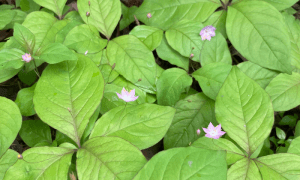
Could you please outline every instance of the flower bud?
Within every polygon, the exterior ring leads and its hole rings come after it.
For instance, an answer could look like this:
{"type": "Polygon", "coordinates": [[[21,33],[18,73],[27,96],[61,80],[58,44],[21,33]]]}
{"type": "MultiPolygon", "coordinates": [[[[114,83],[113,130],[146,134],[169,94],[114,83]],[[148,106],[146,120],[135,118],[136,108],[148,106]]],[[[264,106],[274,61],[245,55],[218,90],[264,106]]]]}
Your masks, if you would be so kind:
{"type": "Polygon", "coordinates": [[[86,16],[89,17],[90,16],[90,12],[86,12],[86,16]]]}
{"type": "Polygon", "coordinates": [[[197,135],[199,136],[201,131],[199,130],[201,129],[197,129],[197,135]]]}
{"type": "Polygon", "coordinates": [[[193,58],[194,56],[193,52],[190,56],[190,58],[193,58]]]}
{"type": "Polygon", "coordinates": [[[149,19],[152,17],[151,13],[148,13],[147,15],[147,19],[148,17],[149,19]]]}

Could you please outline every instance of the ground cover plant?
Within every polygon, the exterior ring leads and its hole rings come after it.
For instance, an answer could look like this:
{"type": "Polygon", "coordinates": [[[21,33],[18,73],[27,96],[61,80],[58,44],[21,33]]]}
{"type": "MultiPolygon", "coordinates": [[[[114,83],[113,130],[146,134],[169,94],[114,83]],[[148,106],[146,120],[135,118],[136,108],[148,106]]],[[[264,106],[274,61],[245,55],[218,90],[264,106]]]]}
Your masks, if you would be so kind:
{"type": "Polygon", "coordinates": [[[300,32],[300,3],[295,0],[220,0],[143,0],[133,6],[130,1],[110,0],[26,0],[2,1],[0,7],[0,93],[0,179],[9,180],[57,179],[102,180],[118,179],[123,180],[196,180],[200,179],[217,180],[242,180],[246,179],[261,180],[296,180],[300,179],[300,32]]]}

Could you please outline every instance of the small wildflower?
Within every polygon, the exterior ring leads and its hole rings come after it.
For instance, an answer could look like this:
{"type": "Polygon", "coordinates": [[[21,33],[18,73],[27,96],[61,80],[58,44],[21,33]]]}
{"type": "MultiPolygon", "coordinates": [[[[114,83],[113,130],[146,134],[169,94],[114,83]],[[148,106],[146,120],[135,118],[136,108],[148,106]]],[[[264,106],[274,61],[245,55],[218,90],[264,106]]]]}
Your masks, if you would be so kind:
{"type": "Polygon", "coordinates": [[[86,16],[89,17],[90,16],[90,12],[86,12],[86,16]]]}
{"type": "Polygon", "coordinates": [[[203,128],[203,129],[206,134],[205,136],[209,138],[219,139],[220,137],[226,133],[226,132],[221,131],[221,124],[220,124],[215,127],[214,127],[212,123],[210,121],[210,123],[207,129],[205,128],[203,128]]]}
{"type": "Polygon", "coordinates": [[[193,58],[194,56],[193,52],[190,56],[190,58],[193,58]]]}
{"type": "Polygon", "coordinates": [[[135,96],[135,89],[131,90],[129,91],[131,92],[126,91],[124,87],[123,88],[120,95],[118,92],[117,94],[119,98],[124,100],[126,102],[135,101],[138,97],[139,96],[135,96]]]}
{"type": "Polygon", "coordinates": [[[211,39],[211,37],[215,36],[215,32],[216,28],[210,25],[205,27],[201,30],[200,35],[203,41],[204,40],[206,39],[210,41],[211,39]]]}
{"type": "Polygon", "coordinates": [[[31,55],[27,53],[26,53],[23,55],[22,56],[23,61],[27,62],[27,63],[31,61],[32,59],[31,55]]]}
{"type": "Polygon", "coordinates": [[[23,158],[22,154],[18,154],[18,159],[23,159],[23,158]]]}
{"type": "Polygon", "coordinates": [[[88,49],[85,53],[86,56],[88,53],[88,49]]]}
{"type": "Polygon", "coordinates": [[[147,19],[148,17],[149,19],[152,17],[151,13],[148,13],[147,15],[147,19]]]}
{"type": "Polygon", "coordinates": [[[199,130],[201,129],[197,129],[197,135],[199,136],[201,131],[199,130]]]}

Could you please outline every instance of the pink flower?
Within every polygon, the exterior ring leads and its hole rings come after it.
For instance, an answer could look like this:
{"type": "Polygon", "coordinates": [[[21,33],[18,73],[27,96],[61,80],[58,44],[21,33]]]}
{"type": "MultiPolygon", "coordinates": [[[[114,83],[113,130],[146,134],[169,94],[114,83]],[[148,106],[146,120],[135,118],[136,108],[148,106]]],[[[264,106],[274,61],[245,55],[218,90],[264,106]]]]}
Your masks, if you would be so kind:
{"type": "Polygon", "coordinates": [[[152,17],[151,13],[148,13],[147,16],[147,18],[151,18],[152,17]]]}
{"type": "Polygon", "coordinates": [[[209,138],[219,139],[220,137],[226,133],[226,132],[221,131],[221,124],[220,124],[215,127],[214,127],[212,123],[210,121],[210,123],[207,129],[205,128],[203,128],[204,132],[206,133],[205,136],[209,138]]]}
{"type": "Polygon", "coordinates": [[[211,39],[211,37],[215,36],[215,32],[216,28],[210,25],[205,27],[201,30],[200,35],[203,41],[204,40],[206,39],[210,41],[211,39]]]}
{"type": "Polygon", "coordinates": [[[31,61],[32,59],[31,55],[27,53],[26,53],[23,55],[22,56],[23,61],[27,62],[27,63],[31,61]]]}
{"type": "Polygon", "coordinates": [[[131,92],[127,92],[123,86],[123,88],[121,94],[118,94],[117,92],[118,97],[121,99],[122,99],[127,102],[135,101],[138,97],[139,96],[135,96],[135,89],[131,90],[129,91],[131,92]]]}
{"type": "Polygon", "coordinates": [[[197,129],[197,135],[199,136],[201,131],[199,130],[201,129],[197,129]]]}

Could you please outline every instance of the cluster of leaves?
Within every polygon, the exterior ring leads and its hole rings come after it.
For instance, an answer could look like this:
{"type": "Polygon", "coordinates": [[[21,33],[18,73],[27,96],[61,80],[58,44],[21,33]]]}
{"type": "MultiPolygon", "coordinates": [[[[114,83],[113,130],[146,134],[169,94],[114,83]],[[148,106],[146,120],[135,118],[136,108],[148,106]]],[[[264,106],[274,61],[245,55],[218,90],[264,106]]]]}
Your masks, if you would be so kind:
{"type": "Polygon", "coordinates": [[[0,5],[0,29],[14,29],[13,35],[0,44],[0,82],[6,81],[18,74],[19,80],[29,86],[19,91],[15,102],[0,96],[0,179],[20,179],[24,180],[41,179],[119,179],[123,180],[190,179],[300,179],[300,126],[297,115],[284,115],[284,112],[296,108],[299,113],[300,96],[300,22],[293,17],[295,11],[290,7],[298,1],[292,0],[231,1],[199,0],[145,0],[141,6],[127,8],[118,0],[77,0],[78,11],[70,11],[65,0],[20,0],[15,3],[21,10],[9,5],[0,5]],[[221,124],[226,133],[225,138],[213,139],[205,137],[203,132],[198,135],[197,130],[207,126],[211,122],[216,125],[221,124]],[[158,143],[164,137],[164,150],[147,161],[141,151],[158,143]],[[128,90],[135,89],[138,99],[128,104],[116,95],[124,86],[128,90]],[[8,149],[18,134],[30,148],[20,155],[15,151],[8,149]],[[207,24],[216,27],[216,34],[210,41],[201,39],[200,32],[207,24]],[[119,36],[119,32],[135,21],[146,24],[135,26],[128,34],[119,36]],[[176,67],[164,69],[159,66],[155,58],[169,62],[176,67]],[[274,112],[280,119],[275,128],[277,138],[270,135],[274,125],[274,112]],[[192,88],[193,78],[199,83],[202,93],[192,88]],[[28,63],[21,59],[26,52],[34,58],[28,63]],[[241,63],[233,63],[232,59],[236,60],[236,54],[242,56],[245,61],[241,63]],[[39,119],[22,121],[22,116],[34,116],[39,119]],[[228,45],[232,45],[237,51],[231,54],[228,45]],[[51,128],[56,132],[53,140],[51,128]],[[276,146],[275,151],[271,147],[271,142],[276,146]],[[289,136],[281,129],[287,129],[289,136]],[[201,68],[194,70],[199,64],[201,68]]]}

